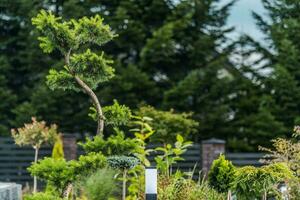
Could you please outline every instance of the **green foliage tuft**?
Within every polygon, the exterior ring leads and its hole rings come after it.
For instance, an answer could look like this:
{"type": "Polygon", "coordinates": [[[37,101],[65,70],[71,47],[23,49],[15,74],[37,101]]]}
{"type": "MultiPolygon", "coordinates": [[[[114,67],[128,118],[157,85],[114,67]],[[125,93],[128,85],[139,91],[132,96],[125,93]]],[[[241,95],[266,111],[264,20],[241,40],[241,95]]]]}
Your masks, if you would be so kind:
{"type": "Polygon", "coordinates": [[[110,156],[112,157],[108,157],[107,161],[109,166],[114,169],[125,170],[127,170],[131,169],[140,163],[138,159],[134,157],[124,156],[110,156]]]}
{"type": "Polygon", "coordinates": [[[160,176],[159,177],[158,182],[159,180],[158,187],[158,199],[171,200],[225,200],[226,195],[218,192],[210,187],[209,186],[208,182],[204,180],[199,180],[199,182],[197,183],[190,179],[186,179],[180,176],[175,175],[170,177],[160,176]]]}
{"type": "Polygon", "coordinates": [[[227,160],[226,160],[224,155],[220,155],[220,157],[213,162],[209,172],[208,175],[208,181],[210,186],[216,190],[221,193],[227,193],[231,186],[235,178],[235,168],[231,162],[227,160]]]}
{"type": "Polygon", "coordinates": [[[40,42],[40,46],[45,53],[50,53],[56,48],[60,50],[63,54],[69,51],[69,49],[77,50],[81,45],[86,44],[90,45],[92,44],[96,44],[100,46],[108,42],[113,39],[116,35],[112,33],[109,26],[103,24],[103,19],[98,15],[88,18],[89,17],[84,17],[78,20],[72,20],[64,22],[61,17],[55,17],[50,10],[49,12],[42,10],[36,17],[32,18],[32,24],[41,32],[43,36],[39,38],[40,42]]]}
{"type": "Polygon", "coordinates": [[[278,194],[276,185],[279,183],[292,178],[293,177],[292,173],[286,164],[280,163],[276,163],[257,168],[252,166],[248,166],[240,168],[236,170],[236,177],[233,183],[233,187],[238,199],[247,200],[260,199],[264,194],[266,198],[268,195],[275,196],[278,194]]]}
{"type": "Polygon", "coordinates": [[[192,146],[192,142],[188,141],[185,141],[183,137],[181,135],[177,135],[175,145],[167,144],[163,147],[158,147],[154,150],[161,153],[160,154],[154,158],[157,166],[157,169],[160,170],[161,174],[165,175],[167,177],[171,175],[170,170],[171,167],[179,161],[183,161],[182,155],[186,152],[188,147],[192,146]]]}
{"type": "MultiPolygon", "coordinates": [[[[120,105],[117,100],[114,100],[114,104],[110,106],[107,106],[103,107],[103,112],[105,117],[105,121],[107,125],[111,125],[114,127],[118,127],[124,125],[128,125],[132,117],[132,114],[130,108],[124,105],[120,105]]],[[[91,106],[89,116],[94,120],[96,121],[98,118],[98,116],[95,108],[91,106]]]]}
{"type": "Polygon", "coordinates": [[[136,153],[140,147],[140,141],[134,138],[132,139],[128,137],[125,137],[124,133],[118,129],[114,129],[116,133],[110,136],[105,140],[105,139],[99,136],[95,136],[92,140],[88,138],[87,139],[85,143],[79,143],[83,148],[86,152],[100,152],[107,156],[114,155],[127,155],[136,153]]]}
{"type": "Polygon", "coordinates": [[[62,22],[60,17],[55,17],[50,11],[48,12],[44,10],[41,10],[39,14],[36,17],[32,18],[32,24],[36,26],[36,28],[44,35],[41,37],[39,37],[40,42],[40,46],[43,50],[46,53],[50,53],[56,48],[60,50],[63,54],[67,52],[68,52],[69,49],[78,47],[75,33],[71,28],[72,23],[68,22],[62,22]]]}
{"type": "Polygon", "coordinates": [[[46,181],[47,181],[48,185],[55,188],[57,192],[62,193],[63,191],[70,182],[74,179],[74,175],[67,162],[63,159],[44,158],[44,159],[38,161],[38,163],[31,165],[28,169],[28,171],[32,174],[30,175],[36,176],[40,179],[46,181]]]}
{"type": "Polygon", "coordinates": [[[155,134],[151,137],[151,141],[167,143],[170,142],[175,142],[174,140],[178,134],[182,135],[186,139],[192,137],[192,134],[196,133],[198,124],[199,123],[190,118],[192,117],[191,113],[175,113],[174,110],[167,111],[163,111],[157,110],[153,107],[149,106],[145,106],[140,108],[137,113],[138,116],[149,117],[153,119],[152,121],[149,121],[149,125],[151,125],[155,131],[155,134]]]}
{"type": "Polygon", "coordinates": [[[39,192],[40,193],[36,193],[31,195],[24,195],[24,200],[63,200],[63,199],[59,197],[49,193],[39,192]]]}
{"type": "Polygon", "coordinates": [[[109,124],[115,126],[127,125],[129,122],[132,116],[131,111],[128,107],[124,105],[120,105],[117,100],[114,100],[114,104],[113,105],[104,107],[103,110],[105,118],[106,124],[109,124]]]}
{"type": "Polygon", "coordinates": [[[99,153],[88,153],[90,154],[80,156],[78,160],[67,161],[63,159],[45,158],[38,161],[38,163],[32,165],[27,169],[32,175],[37,177],[42,180],[47,181],[49,187],[54,188],[54,190],[60,194],[62,194],[64,190],[68,184],[78,180],[81,178],[86,176],[106,166],[106,157],[99,153]]]}
{"type": "Polygon", "coordinates": [[[64,90],[73,90],[77,92],[81,91],[80,90],[77,86],[76,88],[76,83],[72,75],[68,73],[65,69],[61,70],[58,71],[54,69],[50,69],[49,72],[49,74],[47,76],[47,84],[51,90],[59,89],[64,90]]]}
{"type": "Polygon", "coordinates": [[[84,17],[78,20],[79,21],[73,20],[72,21],[76,35],[78,35],[77,39],[80,44],[95,44],[100,46],[108,42],[118,35],[116,35],[113,33],[108,25],[104,25],[103,23],[103,19],[98,15],[93,16],[95,17],[84,17]]]}
{"type": "Polygon", "coordinates": [[[81,155],[78,160],[73,160],[69,161],[69,164],[72,171],[75,179],[81,178],[83,176],[89,175],[89,174],[94,172],[97,170],[105,167],[107,163],[107,160],[105,156],[101,153],[98,153],[92,152],[85,155],[81,155]]]}
{"type": "Polygon", "coordinates": [[[117,184],[115,178],[114,180],[114,176],[116,172],[110,169],[105,168],[97,171],[89,176],[84,180],[82,184],[82,188],[84,193],[88,198],[90,200],[107,200],[108,198],[113,196],[113,195],[117,190],[117,184]]]}
{"type": "Polygon", "coordinates": [[[52,152],[52,158],[56,159],[60,159],[64,158],[64,152],[63,145],[62,136],[60,135],[58,135],[54,144],[52,152]]]}

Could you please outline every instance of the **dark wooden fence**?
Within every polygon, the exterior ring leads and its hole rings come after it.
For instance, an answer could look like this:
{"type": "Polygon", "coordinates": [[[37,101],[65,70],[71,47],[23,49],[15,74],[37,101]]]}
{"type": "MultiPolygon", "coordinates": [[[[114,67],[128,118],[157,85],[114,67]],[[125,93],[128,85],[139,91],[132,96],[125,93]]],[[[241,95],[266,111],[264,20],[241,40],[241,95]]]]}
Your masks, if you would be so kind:
{"type": "MultiPolygon", "coordinates": [[[[33,148],[29,146],[20,147],[16,146],[11,138],[4,137],[0,137],[0,182],[14,182],[19,183],[24,185],[25,183],[33,181],[29,174],[27,170],[31,163],[34,159],[34,152],[33,148]]],[[[39,158],[51,155],[51,148],[42,148],[39,153],[39,158]]]]}
{"type": "MultiPolygon", "coordinates": [[[[188,148],[187,152],[182,156],[184,160],[183,161],[179,161],[176,165],[172,166],[172,169],[176,171],[178,169],[179,169],[186,172],[191,172],[193,171],[198,174],[201,169],[201,145],[199,144],[194,144],[193,146],[188,148]]],[[[154,164],[154,157],[157,155],[159,155],[159,153],[152,153],[148,158],[152,164],[153,162],[154,164]]],[[[160,146],[158,145],[149,145],[148,148],[150,148],[155,149],[153,148],[160,146]]]]}
{"type": "Polygon", "coordinates": [[[262,158],[263,158],[264,154],[262,153],[227,153],[226,156],[227,159],[232,161],[232,163],[236,166],[243,166],[248,165],[257,166],[261,166],[262,164],[262,163],[258,161],[262,158]]]}
{"type": "MultiPolygon", "coordinates": [[[[4,137],[0,137],[0,181],[9,182],[14,182],[22,184],[31,183],[32,179],[27,171],[27,167],[29,167],[32,162],[34,158],[34,151],[31,146],[20,147],[16,146],[11,138],[4,137]]],[[[194,175],[197,176],[201,170],[201,144],[195,144],[189,148],[187,152],[183,155],[184,161],[180,161],[177,165],[173,166],[173,170],[180,169],[187,172],[192,172],[195,168],[194,175]]],[[[252,165],[257,166],[261,165],[258,160],[264,155],[260,153],[227,153],[226,157],[233,162],[236,166],[252,165]]],[[[43,148],[40,150],[39,157],[40,158],[51,155],[51,148],[43,148]]],[[[149,158],[152,163],[154,158],[155,154],[152,154],[149,158]]],[[[149,148],[154,148],[158,145],[150,145],[149,148]]],[[[78,154],[82,154],[82,150],[78,149],[78,154]]]]}

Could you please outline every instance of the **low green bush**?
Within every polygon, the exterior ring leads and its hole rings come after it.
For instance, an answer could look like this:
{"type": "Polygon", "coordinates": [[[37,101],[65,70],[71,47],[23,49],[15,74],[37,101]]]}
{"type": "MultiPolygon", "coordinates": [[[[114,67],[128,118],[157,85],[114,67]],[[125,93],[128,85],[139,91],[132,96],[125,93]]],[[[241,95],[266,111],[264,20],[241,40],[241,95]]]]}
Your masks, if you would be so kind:
{"type": "Polygon", "coordinates": [[[61,134],[57,136],[53,147],[52,154],[52,158],[56,159],[60,159],[64,158],[64,154],[63,145],[62,135],[61,134]]]}
{"type": "Polygon", "coordinates": [[[107,199],[112,197],[118,190],[119,189],[115,179],[114,180],[114,176],[116,173],[115,171],[110,169],[104,168],[105,169],[101,169],[87,177],[82,183],[82,188],[85,195],[88,199],[89,200],[107,200],[107,199]]]}
{"type": "Polygon", "coordinates": [[[27,200],[63,200],[63,199],[59,197],[49,193],[38,192],[40,193],[37,193],[29,195],[24,195],[24,198],[22,199],[27,200]]]}
{"type": "Polygon", "coordinates": [[[115,134],[112,135],[106,139],[102,137],[98,136],[96,136],[92,139],[87,138],[86,142],[84,143],[79,143],[87,153],[94,152],[98,153],[99,152],[100,152],[106,156],[119,155],[128,155],[137,152],[139,147],[140,143],[134,138],[125,137],[125,135],[121,130],[114,128],[115,134]]]}
{"type": "Polygon", "coordinates": [[[277,184],[284,181],[291,179],[293,176],[291,171],[288,166],[282,163],[276,163],[272,164],[257,168],[258,167],[249,166],[243,167],[236,170],[236,177],[233,183],[234,190],[239,200],[246,200],[261,199],[263,196],[266,200],[268,195],[274,197],[278,196],[277,184]]]}
{"type": "Polygon", "coordinates": [[[106,166],[106,157],[99,153],[88,153],[90,154],[80,156],[78,160],[67,161],[64,159],[56,159],[47,157],[30,166],[27,170],[32,174],[30,175],[36,176],[40,179],[46,181],[49,188],[51,188],[57,192],[61,195],[69,183],[71,183],[96,171],[106,166]]]}
{"type": "Polygon", "coordinates": [[[45,159],[43,159],[38,161],[38,163],[31,165],[28,169],[28,171],[32,174],[30,175],[36,176],[41,180],[47,181],[48,186],[50,187],[50,186],[54,188],[57,192],[62,193],[64,189],[73,179],[73,173],[68,164],[64,159],[43,158],[45,159]]]}
{"type": "Polygon", "coordinates": [[[226,199],[226,195],[218,192],[210,187],[207,181],[203,180],[202,180],[197,183],[191,179],[187,179],[181,176],[173,175],[172,177],[162,176],[159,177],[158,198],[160,200],[224,200],[226,199]]]}
{"type": "Polygon", "coordinates": [[[213,162],[210,170],[208,174],[208,181],[210,186],[219,192],[224,193],[228,192],[228,191],[231,187],[233,180],[234,182],[235,176],[235,168],[231,162],[227,160],[226,160],[224,155],[220,155],[220,157],[213,162]]]}

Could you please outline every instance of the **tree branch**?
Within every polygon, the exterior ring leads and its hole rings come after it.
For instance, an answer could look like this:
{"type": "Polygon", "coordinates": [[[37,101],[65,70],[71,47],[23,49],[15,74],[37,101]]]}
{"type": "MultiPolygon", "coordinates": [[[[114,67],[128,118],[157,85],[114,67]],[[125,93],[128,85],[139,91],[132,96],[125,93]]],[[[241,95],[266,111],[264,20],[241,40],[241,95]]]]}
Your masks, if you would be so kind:
{"type": "Polygon", "coordinates": [[[101,105],[96,95],[95,94],[87,84],[82,81],[79,77],[75,75],[74,77],[77,83],[81,86],[85,93],[89,95],[92,100],[97,112],[98,116],[98,121],[97,134],[101,136],[103,136],[104,123],[104,119],[101,105]]]}
{"type": "Polygon", "coordinates": [[[104,123],[104,118],[101,105],[98,99],[98,98],[91,88],[82,80],[69,68],[70,60],[71,49],[70,49],[65,56],[65,64],[67,67],[69,71],[73,76],[75,80],[78,84],[83,90],[87,95],[89,95],[92,100],[93,103],[96,108],[97,114],[98,114],[98,118],[97,123],[98,121],[97,130],[97,135],[101,135],[99,136],[103,137],[104,123]]]}

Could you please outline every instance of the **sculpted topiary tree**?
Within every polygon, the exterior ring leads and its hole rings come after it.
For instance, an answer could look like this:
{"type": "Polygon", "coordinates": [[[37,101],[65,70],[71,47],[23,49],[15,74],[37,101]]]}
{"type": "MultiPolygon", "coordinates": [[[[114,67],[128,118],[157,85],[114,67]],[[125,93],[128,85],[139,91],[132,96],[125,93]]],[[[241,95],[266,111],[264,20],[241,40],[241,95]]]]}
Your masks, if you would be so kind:
{"type": "Polygon", "coordinates": [[[78,20],[74,20],[64,21],[59,17],[54,16],[51,12],[47,12],[43,10],[36,16],[32,20],[32,22],[40,32],[41,36],[38,38],[40,42],[40,46],[45,53],[50,53],[55,50],[58,50],[64,58],[64,65],[59,69],[50,69],[47,79],[47,83],[51,90],[59,89],[66,90],[83,91],[91,98],[97,113],[97,121],[98,123],[97,134],[103,135],[104,123],[104,118],[100,102],[93,90],[101,83],[110,80],[114,75],[114,69],[111,67],[112,61],[105,58],[103,52],[99,55],[90,50],[89,47],[94,46],[101,46],[114,38],[115,36],[108,25],[104,25],[101,17],[97,15],[93,17],[84,17],[78,20]]]}
{"type": "MultiPolygon", "coordinates": [[[[49,127],[46,126],[46,122],[44,121],[38,122],[33,116],[32,121],[32,123],[28,124],[24,124],[24,127],[16,129],[12,129],[12,135],[14,139],[16,144],[20,146],[30,145],[31,146],[35,149],[35,156],[34,163],[37,163],[39,150],[43,144],[48,143],[52,143],[58,135],[57,132],[57,126],[54,124],[49,127]]],[[[35,175],[34,178],[34,184],[33,191],[35,194],[37,187],[37,179],[35,175]]]]}

